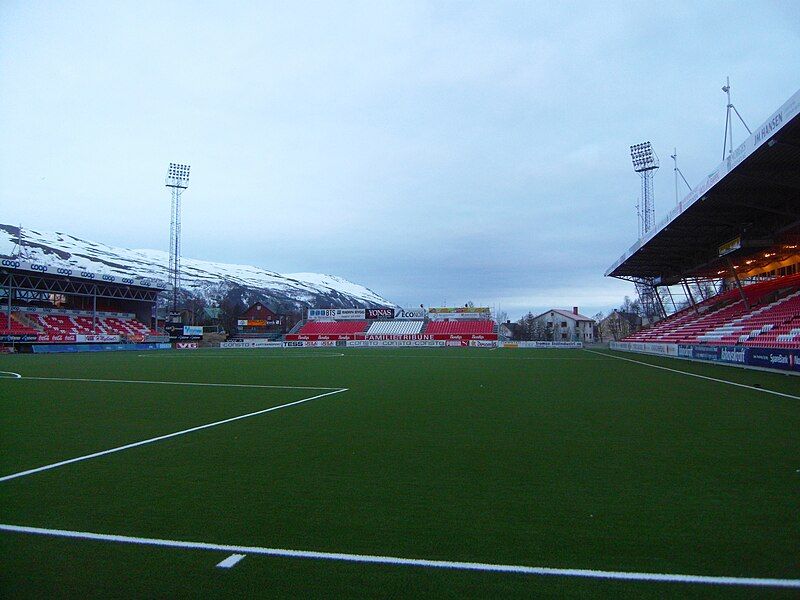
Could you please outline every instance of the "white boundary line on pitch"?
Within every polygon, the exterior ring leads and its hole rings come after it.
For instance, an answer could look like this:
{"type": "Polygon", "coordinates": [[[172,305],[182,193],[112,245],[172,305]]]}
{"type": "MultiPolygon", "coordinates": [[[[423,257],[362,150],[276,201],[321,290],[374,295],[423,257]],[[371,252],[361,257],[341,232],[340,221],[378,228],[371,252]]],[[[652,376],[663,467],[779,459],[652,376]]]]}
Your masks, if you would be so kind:
{"type": "Polygon", "coordinates": [[[357,554],[247,546],[161,539],[12,525],[0,523],[0,531],[99,541],[174,548],[216,551],[248,555],[252,554],[292,558],[313,559],[427,568],[553,576],[576,577],[599,579],[735,586],[800,588],[800,579],[763,578],[749,577],[716,576],[578,569],[454,561],[357,554]]]}
{"type": "Polygon", "coordinates": [[[190,358],[199,359],[212,359],[216,358],[235,359],[240,360],[245,359],[260,360],[265,357],[272,358],[309,358],[332,357],[345,357],[344,353],[321,353],[317,355],[307,354],[297,354],[293,355],[287,354],[278,354],[282,349],[277,349],[271,354],[265,352],[259,355],[250,354],[242,355],[231,354],[228,350],[228,354],[216,353],[196,353],[186,352],[182,354],[167,354],[163,355],[145,354],[137,354],[137,357],[152,358],[173,358],[186,359],[190,358]]]}
{"type": "Polygon", "coordinates": [[[343,392],[348,391],[346,387],[321,394],[276,406],[190,428],[105,450],[23,471],[0,477],[0,483],[13,479],[56,468],[66,465],[114,453],[201,430],[278,410],[343,392]]]}
{"type": "Polygon", "coordinates": [[[2,378],[5,379],[12,379],[50,381],[102,383],[138,384],[161,385],[188,386],[219,387],[249,388],[264,389],[283,389],[314,390],[340,390],[343,388],[327,387],[297,386],[225,383],[187,382],[162,381],[146,380],[128,380],[106,379],[31,376],[23,376],[16,373],[11,373],[17,377],[2,378]]]}
{"type": "Polygon", "coordinates": [[[793,399],[800,400],[800,396],[793,395],[781,392],[739,383],[680,370],[623,357],[613,355],[586,349],[585,351],[604,356],[667,371],[707,380],[744,388],[760,392],[776,395],[793,399]]]}

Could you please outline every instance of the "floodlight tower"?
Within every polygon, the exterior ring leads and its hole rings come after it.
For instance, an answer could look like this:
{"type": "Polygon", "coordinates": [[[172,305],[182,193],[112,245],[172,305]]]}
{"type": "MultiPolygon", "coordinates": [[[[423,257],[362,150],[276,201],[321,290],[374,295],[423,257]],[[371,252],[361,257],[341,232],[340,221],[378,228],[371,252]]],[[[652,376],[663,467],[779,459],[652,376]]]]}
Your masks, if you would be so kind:
{"type": "MultiPolygon", "coordinates": [[[[659,168],[659,160],[652,147],[651,142],[648,141],[630,146],[631,157],[634,169],[641,176],[641,197],[637,210],[639,217],[639,234],[640,238],[650,232],[655,226],[655,208],[653,188],[653,175],[655,170],[659,168]]],[[[656,287],[655,280],[651,278],[636,278],[634,281],[641,304],[648,319],[651,320],[657,316],[665,316],[665,312],[656,287]]]]}
{"type": "Polygon", "coordinates": [[[166,187],[171,189],[171,216],[169,262],[169,280],[172,287],[172,312],[177,313],[178,293],[180,285],[180,248],[181,226],[181,194],[188,187],[190,166],[176,163],[170,163],[165,181],[166,187]]]}
{"type": "Polygon", "coordinates": [[[642,191],[641,197],[640,226],[640,238],[648,233],[655,225],[655,207],[653,189],[653,172],[660,167],[658,158],[652,148],[650,141],[630,146],[631,155],[634,171],[640,174],[642,191]]]}

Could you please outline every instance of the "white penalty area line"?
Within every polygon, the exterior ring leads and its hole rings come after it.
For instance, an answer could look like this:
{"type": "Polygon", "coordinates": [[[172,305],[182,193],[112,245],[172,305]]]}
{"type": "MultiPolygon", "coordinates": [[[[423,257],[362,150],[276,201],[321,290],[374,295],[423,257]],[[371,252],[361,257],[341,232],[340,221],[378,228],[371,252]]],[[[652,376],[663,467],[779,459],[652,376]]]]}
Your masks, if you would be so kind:
{"type": "Polygon", "coordinates": [[[259,415],[286,408],[347,391],[347,388],[341,388],[314,396],[229,418],[167,434],[127,444],[113,448],[66,460],[0,477],[0,483],[17,478],[75,463],[130,449],[194,432],[210,428],[259,415]]]}
{"type": "Polygon", "coordinates": [[[234,545],[140,537],[0,524],[1,531],[88,540],[185,549],[216,551],[248,555],[261,555],[292,558],[311,559],[425,568],[551,576],[574,577],[617,580],[717,585],[790,588],[800,588],[800,579],[713,576],[677,574],[540,567],[531,566],[408,558],[375,555],[355,554],[234,545]]]}
{"type": "Polygon", "coordinates": [[[224,383],[192,382],[161,381],[151,380],[130,380],[108,379],[31,376],[23,376],[17,373],[0,371],[0,375],[4,373],[10,375],[10,377],[0,377],[3,379],[13,379],[47,381],[77,382],[90,383],[136,384],[155,385],[189,386],[212,387],[251,388],[257,389],[318,390],[342,390],[342,388],[326,387],[275,385],[224,383]]]}
{"type": "Polygon", "coordinates": [[[671,372],[677,373],[697,378],[721,383],[733,386],[749,389],[754,391],[766,393],[793,399],[800,400],[800,396],[793,395],[785,393],[730,381],[689,372],[628,358],[586,349],[584,351],[612,358],[671,372]]]}

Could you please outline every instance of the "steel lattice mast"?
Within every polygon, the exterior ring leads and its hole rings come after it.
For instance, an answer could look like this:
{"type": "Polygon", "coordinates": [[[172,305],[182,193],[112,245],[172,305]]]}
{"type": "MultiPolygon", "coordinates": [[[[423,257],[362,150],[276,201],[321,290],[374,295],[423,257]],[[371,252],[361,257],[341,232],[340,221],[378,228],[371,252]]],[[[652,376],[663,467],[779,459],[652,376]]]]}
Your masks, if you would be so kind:
{"type": "Polygon", "coordinates": [[[652,148],[650,141],[630,146],[630,149],[634,170],[641,175],[641,188],[640,231],[640,238],[650,232],[655,227],[655,205],[653,187],[653,174],[659,167],[659,160],[652,148]]]}
{"type": "Polygon", "coordinates": [[[170,162],[165,183],[166,187],[171,188],[171,215],[169,261],[169,282],[172,288],[172,313],[177,312],[178,296],[180,284],[181,208],[181,194],[188,186],[190,166],[170,162]]]}
{"type": "MultiPolygon", "coordinates": [[[[653,186],[653,174],[659,167],[659,160],[652,147],[651,142],[647,141],[630,147],[632,161],[635,172],[639,173],[641,180],[641,195],[639,209],[639,238],[643,237],[655,228],[655,204],[653,186]]],[[[665,311],[655,285],[655,281],[650,278],[637,278],[634,282],[644,311],[649,320],[658,315],[665,316],[665,311]]]]}

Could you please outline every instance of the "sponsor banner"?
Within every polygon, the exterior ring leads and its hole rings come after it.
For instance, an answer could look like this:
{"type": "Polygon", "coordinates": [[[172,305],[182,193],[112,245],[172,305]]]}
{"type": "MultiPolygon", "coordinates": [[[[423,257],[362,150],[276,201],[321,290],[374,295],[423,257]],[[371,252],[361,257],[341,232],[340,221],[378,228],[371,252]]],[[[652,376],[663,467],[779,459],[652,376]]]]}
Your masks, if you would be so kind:
{"type": "Polygon", "coordinates": [[[81,334],[75,336],[75,341],[78,342],[106,343],[113,343],[121,341],[119,335],[95,334],[79,335],[81,334]]]}
{"type": "Polygon", "coordinates": [[[662,355],[673,356],[680,356],[680,346],[675,344],[657,343],[625,342],[610,342],[609,346],[611,350],[616,350],[636,352],[662,355]]]}
{"type": "Polygon", "coordinates": [[[437,340],[463,341],[478,340],[492,340],[496,341],[498,338],[498,334],[434,334],[433,338],[437,340]]]}
{"type": "Polygon", "coordinates": [[[490,314],[490,308],[486,307],[432,307],[428,309],[428,314],[447,314],[470,313],[475,313],[480,314],[483,318],[490,314]]]}
{"type": "Polygon", "coordinates": [[[284,347],[284,343],[279,341],[258,339],[250,339],[252,340],[220,342],[220,348],[225,349],[257,348],[279,348],[284,347]]]}
{"type": "Polygon", "coordinates": [[[546,349],[578,349],[583,347],[583,342],[537,341],[518,341],[520,342],[507,343],[503,343],[503,348],[523,348],[546,349]]]}
{"type": "Polygon", "coordinates": [[[365,320],[365,309],[308,309],[308,314],[307,318],[310,320],[326,319],[343,320],[365,320]]]}
{"type": "Polygon", "coordinates": [[[198,336],[202,337],[203,333],[203,326],[193,326],[183,325],[183,335],[188,337],[189,336],[198,336]]]}
{"type": "Polygon", "coordinates": [[[144,344],[67,344],[41,345],[35,344],[31,346],[34,353],[64,353],[117,351],[168,350],[173,347],[167,343],[146,343],[144,344]]]}
{"type": "Polygon", "coordinates": [[[426,310],[423,308],[400,308],[395,310],[394,319],[416,320],[420,320],[425,318],[426,314],[426,310]]]}
{"type": "Polygon", "coordinates": [[[195,350],[199,348],[198,342],[176,342],[173,347],[178,350],[195,350]]]}
{"type": "Polygon", "coordinates": [[[741,237],[738,237],[719,246],[718,251],[720,257],[724,256],[741,248],[741,237]]]}
{"type": "Polygon", "coordinates": [[[241,319],[236,322],[239,327],[263,327],[271,325],[280,325],[282,321],[278,320],[241,320],[241,319]]]}
{"type": "Polygon", "coordinates": [[[432,340],[436,339],[433,334],[368,334],[363,337],[367,340],[432,340]]]}
{"type": "Polygon", "coordinates": [[[759,348],[736,346],[719,346],[679,344],[673,349],[671,344],[641,344],[626,342],[610,342],[610,348],[616,350],[656,353],[653,350],[660,346],[667,346],[668,352],[657,353],[687,359],[707,361],[727,364],[796,371],[800,371],[800,350],[759,348]],[[646,350],[639,350],[637,346],[644,346],[646,350]]]}
{"type": "Polygon", "coordinates": [[[0,335],[0,342],[5,343],[12,343],[31,342],[38,341],[38,334],[9,334],[7,335],[0,335]]]}
{"type": "Polygon", "coordinates": [[[772,349],[748,348],[747,359],[747,364],[754,366],[785,370],[800,371],[800,350],[772,349]]]}
{"type": "Polygon", "coordinates": [[[719,361],[720,355],[720,349],[716,346],[693,346],[692,353],[692,358],[700,360],[715,361],[719,361]]]}
{"type": "Polygon", "coordinates": [[[747,349],[743,347],[720,347],[719,350],[720,354],[719,359],[722,362],[737,364],[746,364],[746,359],[747,349]]]}
{"type": "Polygon", "coordinates": [[[366,319],[395,319],[395,310],[392,308],[376,308],[374,309],[365,309],[365,315],[366,319]]]}
{"type": "Polygon", "coordinates": [[[473,347],[490,348],[496,348],[499,342],[493,341],[471,340],[468,344],[473,347]]]}
{"type": "Polygon", "coordinates": [[[489,315],[477,312],[461,312],[455,313],[432,313],[428,315],[431,321],[457,320],[489,320],[489,315]]]}
{"type": "Polygon", "coordinates": [[[52,343],[75,342],[77,341],[77,336],[72,334],[62,334],[56,335],[40,334],[36,336],[36,342],[52,343]]]}
{"type": "Polygon", "coordinates": [[[96,281],[101,282],[165,289],[151,278],[136,276],[125,276],[96,273],[72,266],[61,266],[49,265],[13,258],[11,259],[1,259],[0,267],[17,271],[25,271],[37,273],[96,281]]]}
{"type": "Polygon", "coordinates": [[[0,354],[7,353],[14,353],[15,351],[13,347],[7,346],[0,346],[0,354]]]}
{"type": "Polygon", "coordinates": [[[433,340],[353,340],[346,342],[347,347],[443,347],[446,342],[433,340]]]}

